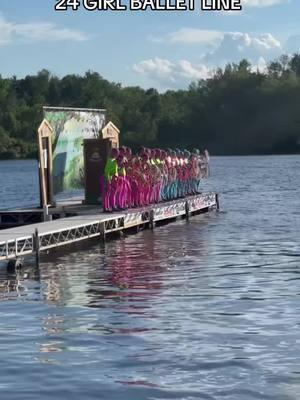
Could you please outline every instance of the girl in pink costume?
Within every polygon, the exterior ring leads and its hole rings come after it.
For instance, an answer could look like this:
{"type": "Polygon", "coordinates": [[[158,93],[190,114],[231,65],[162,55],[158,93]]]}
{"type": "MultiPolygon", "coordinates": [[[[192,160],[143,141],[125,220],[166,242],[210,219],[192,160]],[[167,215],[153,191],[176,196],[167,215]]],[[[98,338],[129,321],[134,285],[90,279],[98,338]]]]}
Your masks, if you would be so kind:
{"type": "Polygon", "coordinates": [[[140,206],[139,195],[139,178],[141,166],[140,165],[140,161],[138,157],[133,157],[130,162],[129,175],[128,177],[129,179],[131,190],[131,206],[136,207],[140,206]]]}
{"type": "Polygon", "coordinates": [[[151,204],[160,202],[159,201],[160,190],[161,180],[161,172],[159,167],[159,163],[160,161],[158,158],[159,154],[160,154],[158,149],[150,153],[152,157],[152,159],[151,157],[149,168],[150,168],[149,172],[150,176],[150,199],[149,199],[151,204]],[[154,154],[154,159],[153,157],[154,154]]]}
{"type": "Polygon", "coordinates": [[[161,196],[163,184],[164,170],[163,151],[159,149],[157,149],[156,152],[156,164],[158,168],[159,172],[158,177],[158,181],[156,189],[156,203],[161,202],[162,198],[161,196]]]}
{"type": "Polygon", "coordinates": [[[137,183],[138,189],[137,188],[138,196],[138,206],[140,207],[144,206],[145,202],[145,196],[144,198],[145,192],[144,194],[145,188],[145,184],[146,186],[144,171],[142,158],[139,157],[137,162],[136,175],[137,179],[137,183]]]}
{"type": "Polygon", "coordinates": [[[167,152],[163,150],[162,149],[161,156],[161,163],[160,167],[162,172],[162,181],[160,193],[160,201],[162,200],[166,200],[166,194],[168,187],[168,176],[167,157],[167,152]]]}
{"type": "Polygon", "coordinates": [[[154,153],[154,151],[150,149],[148,151],[148,158],[146,161],[145,167],[144,169],[145,173],[146,185],[146,205],[149,205],[153,203],[154,192],[154,188],[156,181],[155,170],[156,170],[154,161],[153,157],[154,153]]]}
{"type": "Polygon", "coordinates": [[[156,182],[155,175],[155,150],[153,149],[149,149],[148,153],[149,157],[149,163],[148,161],[149,169],[149,204],[150,204],[154,203],[155,189],[156,182]]]}
{"type": "Polygon", "coordinates": [[[133,200],[131,182],[130,175],[132,172],[132,152],[130,148],[126,147],[125,146],[125,150],[124,165],[126,174],[125,178],[126,192],[126,204],[129,208],[133,207],[133,200]]]}
{"type": "Polygon", "coordinates": [[[146,205],[147,201],[147,164],[148,156],[147,149],[143,147],[142,147],[139,152],[139,158],[138,156],[139,162],[138,161],[139,170],[137,171],[138,177],[138,202],[140,207],[146,205]]]}
{"type": "Polygon", "coordinates": [[[117,204],[116,204],[119,209],[126,209],[131,207],[132,201],[131,185],[130,180],[128,176],[128,172],[130,168],[130,159],[132,155],[131,150],[124,146],[120,148],[119,155],[118,160],[117,158],[118,164],[118,171],[119,179],[118,177],[117,198],[117,204]]]}
{"type": "Polygon", "coordinates": [[[103,204],[104,210],[110,210],[125,209],[135,207],[142,207],[165,200],[171,200],[189,195],[196,194],[199,190],[199,185],[200,179],[208,176],[208,165],[209,157],[207,151],[202,155],[196,148],[192,154],[187,150],[183,151],[178,150],[174,151],[169,149],[167,152],[160,149],[151,149],[141,148],[139,154],[133,156],[131,150],[126,147],[122,147],[118,150],[112,149],[110,157],[105,168],[105,186],[102,179],[101,184],[103,192],[103,204]]]}
{"type": "Polygon", "coordinates": [[[105,168],[105,184],[103,196],[104,200],[103,203],[103,207],[105,211],[112,211],[115,206],[115,196],[117,180],[118,173],[117,162],[117,158],[119,155],[119,151],[116,149],[112,149],[111,154],[107,161],[105,168]]]}
{"type": "Polygon", "coordinates": [[[124,153],[120,151],[120,155],[117,159],[118,167],[118,175],[116,191],[116,198],[115,209],[125,209],[128,207],[127,204],[127,192],[126,177],[125,162],[124,153]]]}
{"type": "Polygon", "coordinates": [[[139,190],[140,192],[140,202],[141,206],[145,206],[149,204],[150,202],[150,169],[148,152],[146,151],[142,154],[141,159],[141,170],[139,190]]]}

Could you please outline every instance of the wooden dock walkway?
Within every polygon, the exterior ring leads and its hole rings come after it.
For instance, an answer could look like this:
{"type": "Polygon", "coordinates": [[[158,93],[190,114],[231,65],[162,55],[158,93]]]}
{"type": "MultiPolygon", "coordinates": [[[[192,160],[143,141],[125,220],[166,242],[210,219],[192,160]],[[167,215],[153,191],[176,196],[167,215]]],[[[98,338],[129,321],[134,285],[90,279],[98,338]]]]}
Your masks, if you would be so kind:
{"type": "Polygon", "coordinates": [[[79,212],[76,216],[58,219],[51,221],[21,226],[20,227],[0,230],[0,261],[12,260],[29,255],[38,254],[43,251],[81,241],[96,237],[100,237],[105,238],[106,234],[118,231],[122,231],[134,227],[149,225],[153,226],[159,221],[176,218],[182,216],[189,217],[190,214],[201,211],[207,211],[218,206],[218,196],[214,193],[205,193],[194,196],[191,196],[187,198],[153,205],[143,208],[127,210],[123,212],[103,213],[101,209],[86,209],[79,212]]]}

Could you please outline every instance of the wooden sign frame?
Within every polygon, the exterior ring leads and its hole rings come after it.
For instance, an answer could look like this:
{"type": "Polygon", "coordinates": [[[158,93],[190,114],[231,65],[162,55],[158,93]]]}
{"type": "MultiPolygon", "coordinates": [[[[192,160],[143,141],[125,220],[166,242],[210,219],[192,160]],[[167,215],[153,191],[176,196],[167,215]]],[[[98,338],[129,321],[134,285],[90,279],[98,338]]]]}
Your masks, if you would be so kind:
{"type": "Polygon", "coordinates": [[[104,139],[109,139],[112,143],[112,147],[118,148],[120,144],[119,141],[120,130],[110,121],[106,125],[101,131],[103,140],[104,139]]]}
{"type": "Polygon", "coordinates": [[[53,168],[52,157],[52,138],[54,131],[49,122],[45,118],[38,129],[38,141],[39,163],[40,192],[40,199],[42,208],[53,205],[53,195],[52,172],[53,168]]]}

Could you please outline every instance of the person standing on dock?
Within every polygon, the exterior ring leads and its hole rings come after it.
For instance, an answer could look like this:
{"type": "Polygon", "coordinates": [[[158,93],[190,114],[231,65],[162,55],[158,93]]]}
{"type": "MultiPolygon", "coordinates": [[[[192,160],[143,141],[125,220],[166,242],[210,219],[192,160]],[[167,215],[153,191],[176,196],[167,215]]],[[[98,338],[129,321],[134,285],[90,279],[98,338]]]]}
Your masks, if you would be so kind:
{"type": "Polygon", "coordinates": [[[118,164],[117,159],[119,155],[118,149],[112,148],[110,158],[108,158],[105,168],[105,179],[104,194],[103,199],[104,197],[103,207],[104,211],[112,211],[115,207],[116,198],[115,200],[117,184],[118,170],[118,164]]]}
{"type": "Polygon", "coordinates": [[[162,201],[169,201],[200,193],[202,179],[208,178],[209,174],[209,154],[207,150],[202,153],[197,149],[193,149],[192,154],[187,150],[182,151],[178,149],[165,151],[160,149],[149,149],[142,147],[138,154],[133,155],[131,149],[124,146],[119,149],[112,149],[110,158],[108,160],[105,167],[105,184],[101,183],[104,188],[103,203],[104,211],[122,210],[134,207],[143,207],[152,204],[156,204],[162,201]]]}

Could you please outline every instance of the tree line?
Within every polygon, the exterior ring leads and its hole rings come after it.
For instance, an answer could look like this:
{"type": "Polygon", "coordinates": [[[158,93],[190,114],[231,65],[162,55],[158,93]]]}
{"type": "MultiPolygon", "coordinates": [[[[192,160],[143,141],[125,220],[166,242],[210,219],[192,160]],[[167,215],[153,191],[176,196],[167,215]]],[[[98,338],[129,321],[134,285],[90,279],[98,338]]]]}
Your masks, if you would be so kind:
{"type": "Polygon", "coordinates": [[[155,89],[145,90],[139,87],[124,87],[118,83],[110,82],[102,77],[96,72],[89,71],[83,76],[71,74],[60,78],[45,70],[23,79],[0,77],[0,159],[36,157],[37,150],[36,139],[36,131],[43,117],[42,106],[57,106],[107,109],[108,119],[113,121],[121,130],[121,139],[123,144],[136,148],[142,145],[151,147],[208,148],[212,154],[229,155],[296,153],[300,152],[300,53],[292,56],[284,55],[269,64],[264,72],[255,70],[246,59],[237,64],[231,62],[223,68],[216,69],[210,79],[195,81],[185,90],[170,90],[161,94],[155,89]]]}

